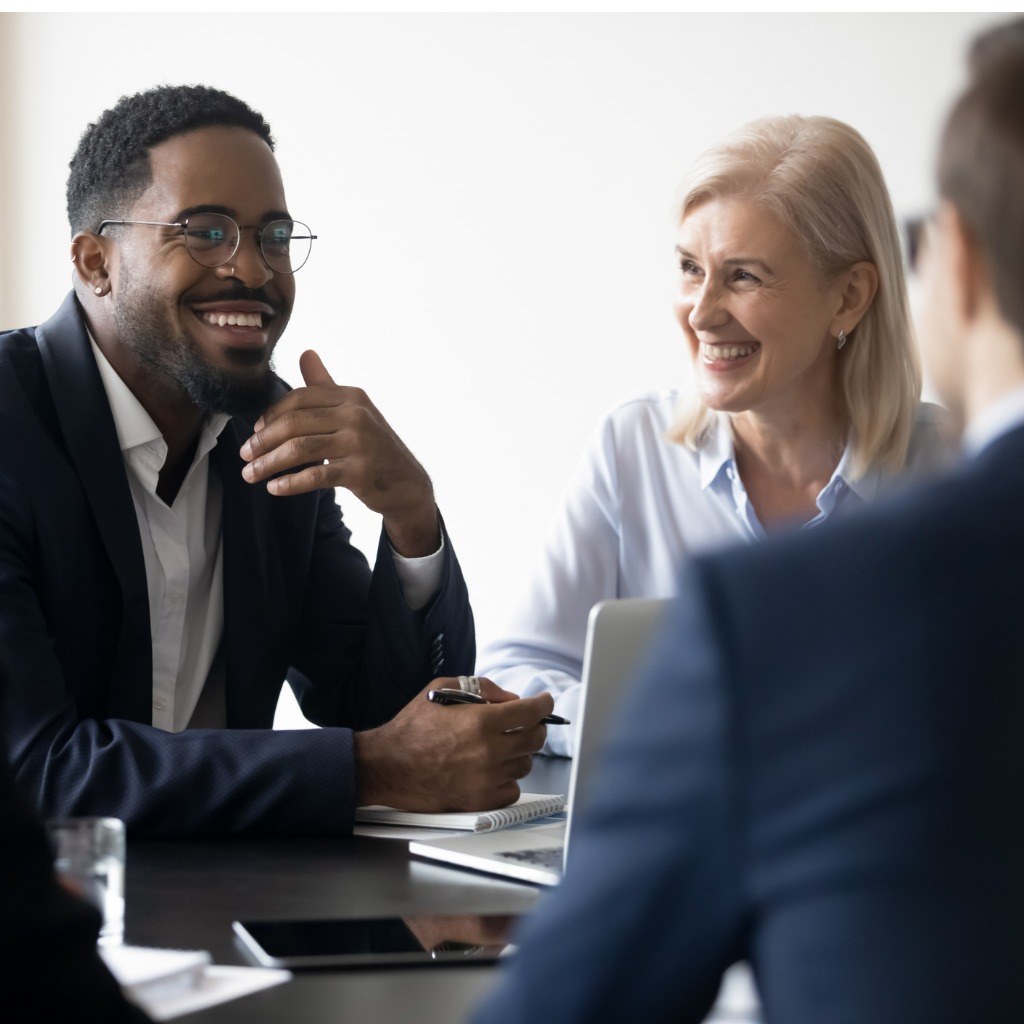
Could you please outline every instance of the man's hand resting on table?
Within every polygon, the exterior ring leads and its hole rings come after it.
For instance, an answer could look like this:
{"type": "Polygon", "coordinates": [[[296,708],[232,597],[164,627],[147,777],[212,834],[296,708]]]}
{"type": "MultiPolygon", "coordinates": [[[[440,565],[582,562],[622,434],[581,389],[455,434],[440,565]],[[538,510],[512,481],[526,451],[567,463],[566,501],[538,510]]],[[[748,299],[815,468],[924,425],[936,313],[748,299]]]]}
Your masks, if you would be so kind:
{"type": "Polygon", "coordinates": [[[419,812],[474,811],[502,807],[514,802],[520,795],[518,780],[530,773],[532,757],[544,744],[547,729],[540,721],[552,711],[553,701],[549,693],[521,699],[481,677],[481,693],[491,702],[487,705],[441,705],[429,702],[425,694],[431,689],[459,687],[456,679],[444,678],[435,680],[390,721],[377,729],[356,733],[357,805],[380,804],[419,812]]]}

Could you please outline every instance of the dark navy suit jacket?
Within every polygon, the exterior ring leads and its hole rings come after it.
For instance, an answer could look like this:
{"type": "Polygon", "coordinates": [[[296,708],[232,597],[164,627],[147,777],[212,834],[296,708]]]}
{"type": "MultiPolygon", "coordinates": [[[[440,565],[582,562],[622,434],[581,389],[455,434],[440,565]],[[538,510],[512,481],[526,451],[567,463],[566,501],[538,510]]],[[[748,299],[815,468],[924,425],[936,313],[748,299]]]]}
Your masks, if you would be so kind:
{"type": "Polygon", "coordinates": [[[567,876],[522,930],[520,949],[476,1022],[701,1021],[711,1006],[724,970],[744,958],[753,965],[768,1024],[1017,1024],[1024,1019],[1024,429],[1016,429],[943,480],[832,526],[693,561],[683,572],[679,599],[649,664],[632,687],[571,848],[567,876]]]}
{"type": "Polygon", "coordinates": [[[351,730],[385,722],[435,676],[472,672],[475,654],[473,624],[464,582],[448,538],[442,587],[427,609],[415,614],[406,606],[384,535],[372,575],[363,555],[351,545],[332,490],[280,499],[242,481],[239,450],[252,424],[237,417],[228,422],[210,459],[223,484],[224,657],[228,729],[166,733],[152,727],[151,639],[145,567],[136,517],[114,424],[76,301],[70,295],[56,315],[38,328],[0,334],[0,631],[0,665],[7,688],[6,739],[19,782],[43,814],[106,814],[123,818],[136,834],[191,834],[266,831],[342,833],[351,828],[355,782],[351,730]],[[282,683],[287,675],[308,718],[337,729],[269,732],[282,683]]]}

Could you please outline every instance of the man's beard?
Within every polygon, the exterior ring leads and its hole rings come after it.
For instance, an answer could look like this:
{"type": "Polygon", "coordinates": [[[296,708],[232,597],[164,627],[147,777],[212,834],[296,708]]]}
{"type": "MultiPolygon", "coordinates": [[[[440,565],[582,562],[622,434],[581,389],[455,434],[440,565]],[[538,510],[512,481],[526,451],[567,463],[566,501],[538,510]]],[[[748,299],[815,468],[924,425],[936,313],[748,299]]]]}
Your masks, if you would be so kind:
{"type": "MultiPolygon", "coordinates": [[[[241,373],[210,366],[194,348],[188,348],[177,379],[195,405],[207,412],[218,412],[255,418],[266,410],[271,403],[275,382],[271,360],[264,372],[254,376],[250,373],[241,373]]],[[[258,356],[262,361],[263,353],[233,351],[234,360],[241,365],[245,364],[242,356],[258,356]]]]}
{"type": "Polygon", "coordinates": [[[228,357],[239,365],[239,371],[212,366],[194,341],[183,331],[174,327],[170,316],[164,315],[161,302],[153,292],[137,286],[122,268],[120,295],[112,313],[121,344],[143,364],[155,370],[170,391],[185,394],[193,404],[204,411],[254,417],[262,413],[271,403],[276,381],[271,360],[263,371],[256,373],[245,368],[263,361],[264,352],[255,350],[227,349],[228,357]]]}

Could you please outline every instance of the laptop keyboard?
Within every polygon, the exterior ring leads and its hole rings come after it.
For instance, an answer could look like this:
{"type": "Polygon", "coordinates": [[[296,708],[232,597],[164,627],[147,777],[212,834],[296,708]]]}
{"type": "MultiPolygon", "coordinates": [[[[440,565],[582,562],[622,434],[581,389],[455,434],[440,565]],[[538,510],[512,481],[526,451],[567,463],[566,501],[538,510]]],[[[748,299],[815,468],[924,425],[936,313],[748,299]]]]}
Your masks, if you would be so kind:
{"type": "Polygon", "coordinates": [[[546,868],[560,869],[562,865],[564,850],[562,846],[519,850],[502,851],[497,855],[506,859],[529,864],[546,868]]]}

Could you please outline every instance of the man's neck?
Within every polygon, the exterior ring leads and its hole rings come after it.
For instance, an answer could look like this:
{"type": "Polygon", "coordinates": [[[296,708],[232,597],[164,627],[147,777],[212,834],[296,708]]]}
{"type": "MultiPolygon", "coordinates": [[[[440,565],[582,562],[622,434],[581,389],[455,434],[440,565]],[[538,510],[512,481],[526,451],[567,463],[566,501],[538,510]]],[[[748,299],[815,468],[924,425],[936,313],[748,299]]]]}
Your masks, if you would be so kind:
{"type": "Polygon", "coordinates": [[[966,340],[966,362],[962,395],[962,418],[965,425],[972,423],[984,415],[985,411],[1012,393],[1024,387],[1024,338],[1000,317],[988,317],[972,328],[966,340]]]}
{"type": "Polygon", "coordinates": [[[168,455],[160,472],[156,492],[168,507],[172,506],[180,488],[194,460],[198,444],[199,434],[197,433],[193,439],[191,446],[177,457],[172,460],[170,447],[168,447],[168,455]]]}

